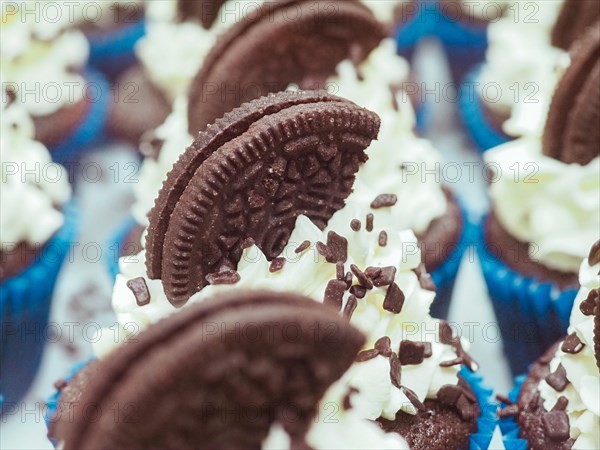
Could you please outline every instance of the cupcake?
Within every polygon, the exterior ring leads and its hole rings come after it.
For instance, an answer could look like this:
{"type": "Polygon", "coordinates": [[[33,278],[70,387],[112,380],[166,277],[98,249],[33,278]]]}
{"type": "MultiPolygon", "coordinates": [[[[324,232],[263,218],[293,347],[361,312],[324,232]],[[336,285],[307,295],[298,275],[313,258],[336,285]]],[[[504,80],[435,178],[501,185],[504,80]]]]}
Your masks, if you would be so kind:
{"type": "Polygon", "coordinates": [[[578,275],[581,285],[572,312],[567,336],[553,346],[533,364],[526,377],[518,378],[519,388],[513,392],[511,404],[499,412],[506,422],[503,426],[526,442],[527,449],[535,450],[558,449],[591,449],[600,448],[600,391],[600,300],[600,241],[597,241],[586,260],[582,264],[578,275]]]}
{"type": "Polygon", "coordinates": [[[144,4],[142,0],[111,0],[107,1],[85,1],[74,4],[75,25],[84,33],[89,43],[90,49],[89,64],[113,79],[136,62],[134,47],[138,40],[144,35],[145,27],[143,19],[144,15],[144,4]]]}
{"type": "Polygon", "coordinates": [[[102,75],[85,66],[88,58],[89,46],[82,32],[72,27],[67,15],[62,14],[56,22],[45,21],[14,3],[3,5],[3,37],[1,46],[2,80],[3,87],[14,100],[25,108],[33,119],[35,126],[35,139],[48,147],[53,160],[59,162],[71,162],[83,150],[98,140],[103,130],[110,96],[110,87],[102,75]]]}
{"type": "Polygon", "coordinates": [[[483,151],[518,137],[542,133],[545,116],[555,87],[568,63],[567,51],[576,38],[581,36],[585,29],[600,16],[600,9],[594,0],[577,1],[539,1],[513,5],[506,8],[503,16],[488,27],[489,46],[484,64],[473,69],[466,77],[461,90],[460,109],[466,129],[479,149],[483,151]]]}
{"type": "MultiPolygon", "coordinates": [[[[408,77],[409,70],[407,61],[396,55],[393,39],[385,39],[358,65],[347,59],[339,64],[334,75],[327,78],[325,84],[330,92],[350,99],[359,105],[375,111],[380,115],[382,124],[379,139],[371,144],[371,159],[359,174],[356,184],[357,201],[368,207],[382,191],[395,195],[396,204],[390,210],[384,221],[400,229],[413,229],[419,238],[424,262],[438,288],[432,312],[435,317],[443,318],[447,316],[455,280],[466,244],[468,228],[464,213],[456,198],[441,183],[439,177],[425,177],[425,173],[435,173],[441,165],[441,155],[428,141],[418,138],[414,132],[414,114],[406,95],[399,88],[408,77]]],[[[109,248],[131,249],[130,255],[139,250],[139,238],[142,228],[147,225],[147,215],[165,176],[186,146],[193,141],[186,116],[193,116],[192,111],[199,109],[206,113],[214,106],[209,101],[192,103],[180,98],[175,104],[173,112],[164,124],[142,141],[142,152],[148,155],[141,169],[139,183],[134,186],[137,201],[132,210],[137,227],[131,219],[118,232],[109,248]]],[[[117,274],[117,260],[113,252],[111,262],[111,273],[117,274]]],[[[192,87],[192,92],[196,92],[197,79],[192,87]]],[[[220,100],[219,91],[212,99],[220,100]]],[[[225,77],[223,83],[231,83],[225,77]]],[[[242,65],[247,69],[254,66],[242,65]]],[[[221,108],[218,103],[214,109],[221,108]]]]}
{"type": "Polygon", "coordinates": [[[595,126],[600,117],[600,111],[592,99],[600,98],[598,77],[600,44],[600,27],[593,27],[572,51],[572,62],[558,86],[550,108],[543,137],[524,137],[489,151],[485,158],[496,174],[491,177],[490,195],[493,203],[492,211],[482,225],[482,242],[479,246],[482,267],[502,332],[506,352],[514,374],[521,373],[552,344],[566,332],[569,316],[578,287],[577,271],[591,244],[597,240],[600,227],[600,179],[599,136],[595,126]]]}
{"type": "MultiPolygon", "coordinates": [[[[319,391],[320,382],[330,371],[321,363],[318,376],[287,363],[291,375],[278,376],[280,389],[303,392],[295,378],[314,380],[307,384],[319,393],[300,396],[311,412],[320,401],[342,406],[336,425],[347,423],[346,414],[356,414],[357,425],[377,421],[385,434],[376,437],[400,445],[401,437],[411,450],[468,448],[471,433],[487,446],[492,439],[493,419],[482,414],[490,392],[481,386],[476,363],[466,351],[466,342],[455,336],[449,324],[431,317],[428,309],[434,297],[427,274],[422,269],[415,233],[385,224],[392,197],[383,195],[375,205],[365,207],[351,193],[356,173],[367,158],[365,150],[379,134],[379,116],[344,99],[321,92],[282,92],[253,101],[234,110],[202,132],[169,172],[150,215],[145,250],[133,261],[123,261],[113,294],[113,305],[120,326],[105,333],[95,349],[99,361],[89,365],[63,386],[51,424],[52,437],[66,447],[114,445],[102,437],[113,418],[103,417],[101,426],[80,418],[63,425],[60,418],[72,397],[84,402],[116,399],[105,389],[126,392],[125,378],[144,392],[139,398],[154,399],[145,388],[159,382],[165,395],[185,384],[204,390],[193,361],[205,351],[219,359],[209,364],[220,387],[208,390],[218,396],[211,403],[220,411],[227,408],[224,398],[246,398],[233,394],[217,394],[227,386],[225,361],[236,361],[244,371],[232,370],[227,373],[251,373],[255,383],[231,377],[232,384],[255,393],[279,384],[256,377],[278,373],[272,364],[258,363],[246,353],[284,357],[297,346],[278,347],[279,338],[251,342],[227,333],[229,345],[239,351],[232,359],[205,341],[206,331],[199,320],[187,327],[195,318],[244,329],[246,323],[273,324],[285,330],[288,316],[297,330],[311,330],[310,360],[336,362],[339,372],[319,391]],[[178,348],[183,352],[170,361],[195,377],[195,383],[178,382],[166,372],[149,385],[124,375],[123,369],[135,367],[133,354],[146,349],[174,356],[178,348]],[[169,348],[169,329],[194,338],[169,348]],[[208,311],[226,310],[235,301],[238,305],[226,321],[208,311]],[[336,358],[330,357],[323,336],[330,336],[336,358]],[[291,298],[293,309],[281,316],[291,298]],[[334,326],[315,326],[321,319],[334,326]],[[324,330],[315,340],[314,329],[324,330]],[[354,338],[357,329],[363,337],[354,338]]],[[[317,441],[319,420],[307,430],[301,421],[302,441],[295,428],[283,423],[271,434],[272,422],[266,422],[259,440],[234,443],[242,447],[285,448],[307,443],[314,448],[382,446],[378,441],[354,441],[349,444],[337,433],[327,433],[329,441],[317,441]]],[[[230,445],[191,435],[188,442],[176,431],[168,435],[155,434],[159,446],[197,446],[199,438],[217,447],[230,445]]],[[[143,406],[147,418],[132,422],[131,432],[119,431],[118,436],[131,436],[155,428],[136,426],[176,415],[157,413],[166,409],[143,406]]],[[[188,414],[186,429],[202,430],[202,416],[188,414]]],[[[231,436],[243,435],[244,421],[235,419],[231,436]]],[[[162,405],[179,405],[182,397],[176,394],[171,401],[156,400],[162,405]]],[[[187,392],[185,398],[203,398],[187,392]]],[[[269,410],[267,417],[278,417],[269,410]]]]}
{"type": "Polygon", "coordinates": [[[52,295],[59,270],[69,250],[69,245],[74,237],[75,224],[73,207],[68,203],[71,191],[66,174],[60,166],[51,162],[48,150],[39,142],[35,141],[33,124],[25,109],[18,103],[9,104],[3,101],[1,118],[0,149],[2,164],[2,175],[0,195],[0,319],[3,332],[0,356],[0,396],[7,406],[16,402],[25,394],[37,370],[44,344],[44,330],[48,317],[52,295]]]}

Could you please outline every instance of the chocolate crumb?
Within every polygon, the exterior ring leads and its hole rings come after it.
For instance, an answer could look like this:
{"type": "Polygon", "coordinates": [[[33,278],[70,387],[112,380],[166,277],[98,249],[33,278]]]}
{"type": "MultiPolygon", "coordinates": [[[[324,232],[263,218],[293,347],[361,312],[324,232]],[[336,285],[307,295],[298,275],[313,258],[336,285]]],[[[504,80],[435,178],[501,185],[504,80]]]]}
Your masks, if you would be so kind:
{"type": "Polygon", "coordinates": [[[372,289],[373,288],[373,284],[369,278],[354,264],[353,263],[350,267],[351,271],[357,279],[359,283],[363,286],[368,289],[372,289]]]}
{"type": "Polygon", "coordinates": [[[425,343],[407,340],[403,340],[400,344],[399,351],[399,358],[402,365],[417,365],[422,363],[424,359],[425,349],[425,343]]]}
{"type": "Polygon", "coordinates": [[[588,265],[593,266],[599,263],[600,263],[600,240],[597,240],[593,245],[588,256],[588,265]]]}
{"type": "Polygon", "coordinates": [[[326,245],[323,242],[319,241],[318,241],[316,245],[317,250],[320,255],[327,259],[328,254],[328,250],[326,245]]]}
{"type": "Polygon", "coordinates": [[[353,219],[350,224],[351,229],[356,232],[360,231],[362,225],[360,220],[356,219],[353,219]]]}
{"type": "Polygon", "coordinates": [[[495,398],[500,402],[506,405],[512,405],[515,403],[506,396],[501,394],[496,394],[495,398]]]}
{"type": "Polygon", "coordinates": [[[454,346],[459,342],[460,342],[458,337],[454,335],[454,332],[451,326],[447,322],[442,320],[439,326],[439,338],[441,343],[454,346]]]}
{"type": "Polygon", "coordinates": [[[566,388],[569,383],[566,375],[566,371],[562,364],[559,364],[555,372],[551,373],[545,377],[545,381],[554,389],[558,392],[563,392],[566,388]]]}
{"type": "Polygon", "coordinates": [[[149,304],[151,297],[145,279],[142,277],[138,277],[127,281],[126,285],[132,292],[135,298],[136,302],[138,306],[143,306],[149,304]]]}
{"type": "Polygon", "coordinates": [[[253,238],[249,237],[245,239],[244,239],[241,244],[241,247],[243,250],[251,247],[255,245],[255,241],[253,238]]]}
{"type": "Polygon", "coordinates": [[[60,392],[66,387],[68,383],[67,382],[65,379],[58,379],[53,385],[56,390],[60,392]]]}
{"type": "Polygon", "coordinates": [[[343,295],[346,290],[346,284],[344,281],[336,280],[330,280],[327,285],[325,290],[323,303],[334,308],[338,311],[340,311],[342,306],[343,299],[343,295]]]}
{"type": "Polygon", "coordinates": [[[305,240],[295,249],[295,253],[298,254],[302,253],[304,251],[310,247],[311,243],[309,240],[305,240]]]}
{"type": "Polygon", "coordinates": [[[395,353],[391,353],[389,361],[390,363],[390,380],[394,386],[400,389],[401,387],[401,364],[399,358],[395,353]]]}
{"type": "Polygon", "coordinates": [[[432,344],[429,342],[423,342],[424,348],[424,358],[430,358],[432,355],[432,344]]]}
{"type": "Polygon", "coordinates": [[[343,311],[343,316],[350,320],[353,314],[353,313],[357,306],[357,299],[354,295],[350,295],[347,300],[346,304],[343,311]]]}
{"type": "Polygon", "coordinates": [[[498,416],[501,420],[502,419],[518,415],[519,412],[519,408],[517,404],[512,404],[504,408],[499,409],[498,412],[498,416]]]}
{"type": "Polygon", "coordinates": [[[372,359],[378,356],[380,352],[376,349],[370,349],[368,350],[364,350],[358,353],[357,357],[355,359],[356,362],[364,362],[372,359]]]}
{"type": "Polygon", "coordinates": [[[570,425],[568,416],[565,411],[552,411],[544,414],[542,417],[542,424],[547,434],[551,440],[561,442],[570,438],[570,425]]]}
{"type": "Polygon", "coordinates": [[[327,253],[326,260],[331,263],[344,262],[347,260],[347,252],[348,242],[346,238],[338,234],[333,231],[329,231],[327,237],[327,253]]]}
{"type": "Polygon", "coordinates": [[[389,337],[385,336],[383,336],[376,341],[374,345],[374,348],[378,350],[380,354],[387,357],[391,357],[392,352],[391,347],[391,341],[389,337]]]}
{"type": "Polygon", "coordinates": [[[389,286],[394,282],[396,274],[396,268],[392,266],[381,267],[379,274],[375,277],[371,277],[374,286],[377,287],[389,286]]]}
{"type": "Polygon", "coordinates": [[[381,274],[381,268],[377,267],[367,267],[364,272],[367,277],[368,277],[372,280],[380,276],[381,274]]]}
{"type": "Polygon", "coordinates": [[[270,265],[269,270],[271,273],[279,272],[278,271],[282,270],[285,264],[286,260],[286,259],[282,257],[278,257],[273,259],[270,265]]]}
{"type": "Polygon", "coordinates": [[[371,205],[370,205],[372,209],[377,209],[381,208],[394,206],[397,202],[397,196],[394,194],[381,194],[372,201],[371,205]]]}
{"type": "Polygon", "coordinates": [[[596,309],[600,303],[600,289],[597,288],[590,291],[587,297],[580,305],[580,310],[583,314],[587,316],[591,316],[595,314],[596,309]]]}
{"type": "Polygon", "coordinates": [[[455,406],[458,412],[458,413],[462,420],[467,421],[473,419],[475,415],[475,411],[473,407],[473,402],[472,404],[464,394],[459,397],[455,406]]]}
{"type": "Polygon", "coordinates": [[[441,367],[450,367],[462,364],[463,363],[463,359],[459,356],[460,357],[454,358],[455,359],[440,362],[439,365],[441,367]]]}
{"type": "Polygon", "coordinates": [[[344,263],[342,262],[337,262],[336,265],[336,278],[341,281],[345,281],[345,275],[344,271],[345,271],[344,263]]]}
{"type": "Polygon", "coordinates": [[[350,293],[354,295],[359,299],[361,299],[365,297],[367,290],[365,287],[359,285],[355,285],[350,287],[350,293]]]}
{"type": "Polygon", "coordinates": [[[567,398],[564,396],[560,396],[552,409],[552,411],[566,411],[569,402],[567,398]]]}
{"type": "Polygon", "coordinates": [[[346,289],[350,289],[350,288],[352,285],[353,281],[353,277],[351,272],[347,272],[345,276],[346,289]]]}
{"type": "Polygon", "coordinates": [[[455,385],[448,384],[441,387],[437,394],[438,399],[443,405],[453,406],[457,403],[458,399],[462,394],[462,390],[459,386],[455,385]]]}
{"type": "Polygon", "coordinates": [[[392,283],[388,288],[383,303],[383,309],[391,312],[398,315],[401,311],[405,300],[404,294],[400,288],[396,283],[392,283]]]}
{"type": "Polygon", "coordinates": [[[372,232],[374,227],[374,217],[372,213],[368,213],[366,217],[366,231],[368,232],[372,232]]]}
{"type": "Polygon", "coordinates": [[[579,338],[575,331],[566,337],[561,346],[561,350],[566,353],[573,354],[577,354],[583,349],[584,345],[579,338]]]}
{"type": "Polygon", "coordinates": [[[226,269],[218,272],[210,273],[205,277],[209,284],[214,285],[228,285],[235,284],[240,281],[240,276],[237,271],[233,270],[226,269]]]}
{"type": "Polygon", "coordinates": [[[426,411],[427,409],[423,403],[418,399],[418,397],[415,393],[415,392],[405,386],[402,386],[402,392],[404,393],[411,403],[417,410],[422,411],[426,411]]]}
{"type": "Polygon", "coordinates": [[[387,245],[388,237],[387,233],[385,231],[381,231],[379,235],[378,242],[378,243],[380,247],[384,247],[387,245]]]}

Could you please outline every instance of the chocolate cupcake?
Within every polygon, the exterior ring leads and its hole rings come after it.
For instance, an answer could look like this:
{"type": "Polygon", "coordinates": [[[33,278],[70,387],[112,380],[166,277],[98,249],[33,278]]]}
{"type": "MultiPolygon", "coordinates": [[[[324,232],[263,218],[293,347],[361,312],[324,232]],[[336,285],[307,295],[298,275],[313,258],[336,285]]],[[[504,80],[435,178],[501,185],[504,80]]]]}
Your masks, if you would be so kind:
{"type": "Polygon", "coordinates": [[[60,162],[71,162],[80,153],[98,140],[103,130],[110,96],[110,87],[102,75],[94,70],[85,67],[89,52],[88,44],[83,34],[73,27],[67,16],[63,14],[58,22],[41,21],[34,15],[15,4],[15,8],[3,8],[3,40],[1,52],[3,88],[19,103],[24,107],[34,120],[35,128],[35,138],[48,148],[54,160],[60,162]]]}
{"type": "Polygon", "coordinates": [[[541,1],[510,5],[500,19],[489,26],[488,31],[489,47],[487,51],[485,64],[474,69],[467,77],[462,90],[461,111],[466,128],[481,151],[486,150],[516,137],[541,134],[546,114],[556,85],[568,63],[567,51],[576,39],[582,35],[587,27],[600,17],[600,5],[592,0],[576,1],[541,1]]]}
{"type": "Polygon", "coordinates": [[[489,189],[494,208],[483,224],[483,242],[480,246],[483,270],[503,333],[505,347],[514,372],[521,372],[566,331],[573,302],[578,287],[577,270],[587,255],[589,246],[597,240],[600,227],[600,200],[597,195],[600,188],[599,146],[600,138],[595,127],[590,124],[600,121],[600,110],[597,106],[600,63],[600,27],[596,26],[574,45],[571,55],[572,62],[558,86],[549,112],[543,137],[522,138],[489,151],[486,160],[496,171],[489,189]]]}
{"type": "MultiPolygon", "coordinates": [[[[141,341],[166,324],[177,330],[183,317],[208,305],[219,305],[219,294],[241,299],[258,290],[281,302],[292,294],[306,296],[356,327],[366,336],[354,355],[356,361],[340,379],[345,383],[340,402],[349,409],[357,409],[362,420],[377,420],[385,432],[403,437],[412,450],[467,448],[470,434],[479,431],[487,448],[494,422],[484,416],[476,423],[489,392],[480,386],[480,378],[473,373],[478,367],[447,323],[431,318],[428,308],[434,297],[431,280],[421,265],[421,256],[414,233],[389,226],[386,217],[397,200],[393,194],[378,195],[365,206],[351,194],[356,172],[367,158],[365,150],[379,134],[380,120],[377,115],[341,98],[326,93],[297,91],[275,94],[245,104],[208,127],[181,156],[165,180],[150,216],[145,250],[133,261],[123,261],[115,286],[112,303],[118,318],[121,339],[141,341]]],[[[128,347],[103,338],[95,348],[102,365],[117,358],[128,347]]],[[[77,431],[54,435],[60,441],[81,434],[77,431]]],[[[314,441],[316,448],[335,446],[339,437],[325,444],[314,441]]],[[[82,424],[92,431],[94,424],[82,424]]]]}
{"type": "Polygon", "coordinates": [[[588,258],[582,263],[579,275],[581,286],[574,304],[566,337],[547,351],[531,368],[526,378],[519,377],[520,393],[512,396],[515,404],[501,411],[500,415],[508,422],[516,425],[520,428],[519,437],[527,441],[527,448],[532,450],[551,449],[585,449],[600,448],[600,436],[597,431],[600,420],[599,388],[600,384],[600,240],[593,247],[588,258]]]}
{"type": "Polygon", "coordinates": [[[0,193],[0,320],[3,332],[0,354],[0,396],[7,405],[14,405],[26,392],[37,370],[44,345],[44,332],[50,308],[52,294],[59,270],[67,254],[75,233],[75,216],[73,206],[68,204],[71,193],[65,170],[51,162],[48,150],[40,143],[33,139],[33,124],[25,109],[18,103],[7,104],[3,101],[0,122],[1,126],[0,145],[2,165],[2,181],[0,193]]]}

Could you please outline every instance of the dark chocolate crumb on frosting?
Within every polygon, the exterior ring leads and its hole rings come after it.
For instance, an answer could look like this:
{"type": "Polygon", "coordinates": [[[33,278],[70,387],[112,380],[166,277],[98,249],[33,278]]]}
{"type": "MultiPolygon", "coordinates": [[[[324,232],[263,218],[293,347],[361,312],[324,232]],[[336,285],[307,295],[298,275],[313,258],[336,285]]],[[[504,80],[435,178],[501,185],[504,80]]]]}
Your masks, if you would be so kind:
{"type": "Polygon", "coordinates": [[[394,194],[381,194],[373,200],[371,204],[371,208],[375,209],[379,209],[381,208],[394,206],[397,202],[397,196],[394,194]]]}
{"type": "Polygon", "coordinates": [[[127,281],[126,285],[132,292],[135,298],[136,302],[138,306],[144,306],[150,303],[151,296],[146,283],[145,278],[141,277],[137,277],[127,281]]]}
{"type": "Polygon", "coordinates": [[[556,370],[545,377],[545,381],[555,390],[558,392],[563,392],[566,388],[568,386],[569,382],[567,378],[566,371],[562,364],[559,364],[556,370]]]}
{"type": "Polygon", "coordinates": [[[392,283],[388,288],[383,302],[383,309],[398,315],[402,310],[404,303],[405,299],[405,295],[401,289],[396,283],[392,283]]]}
{"type": "Polygon", "coordinates": [[[577,354],[583,349],[584,345],[575,332],[573,332],[566,337],[561,346],[561,350],[566,353],[573,354],[577,354]]]}

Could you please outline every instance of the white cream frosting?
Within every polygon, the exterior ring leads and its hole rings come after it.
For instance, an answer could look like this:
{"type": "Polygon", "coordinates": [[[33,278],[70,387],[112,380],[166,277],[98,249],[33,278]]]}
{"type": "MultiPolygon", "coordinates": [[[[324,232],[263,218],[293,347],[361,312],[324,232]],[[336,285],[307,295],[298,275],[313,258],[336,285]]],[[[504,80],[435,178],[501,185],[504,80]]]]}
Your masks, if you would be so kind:
{"type": "Polygon", "coordinates": [[[564,396],[569,400],[566,411],[569,417],[571,438],[575,439],[573,450],[583,450],[600,448],[600,374],[594,354],[594,316],[585,316],[580,309],[580,305],[587,297],[591,290],[600,288],[600,263],[590,267],[587,259],[582,263],[579,275],[581,288],[577,295],[570,319],[568,334],[575,333],[584,345],[583,349],[577,354],[565,353],[559,348],[550,364],[551,371],[555,371],[560,363],[565,368],[567,378],[570,383],[563,392],[558,392],[548,385],[544,379],[540,384],[539,389],[544,402],[545,409],[549,411],[553,408],[560,396],[564,396]]]}
{"type": "Polygon", "coordinates": [[[413,0],[362,0],[360,1],[369,7],[377,19],[385,23],[392,24],[394,20],[394,14],[395,10],[399,5],[404,4],[408,4],[413,0]]]}
{"type": "Polygon", "coordinates": [[[513,116],[512,120],[505,124],[504,131],[510,135],[517,136],[541,133],[548,108],[557,82],[569,60],[566,52],[551,45],[551,32],[562,6],[562,0],[557,1],[534,1],[521,4],[517,2],[512,4],[501,19],[490,24],[488,28],[489,46],[486,55],[486,62],[482,69],[476,90],[490,108],[499,114],[513,116]]]}
{"type": "MultiPolygon", "coordinates": [[[[85,80],[78,72],[86,63],[89,51],[88,42],[81,31],[74,29],[66,29],[66,24],[61,21],[53,22],[42,20],[34,14],[26,14],[27,9],[19,8],[14,13],[11,8],[8,13],[3,6],[2,38],[0,42],[0,61],[2,65],[2,85],[10,83],[17,92],[17,102],[21,103],[33,117],[48,115],[69,104],[78,102],[86,95],[95,97],[96,91],[87,94],[85,80]]],[[[14,6],[23,4],[14,1],[14,6]]]]}
{"type": "Polygon", "coordinates": [[[514,237],[524,242],[530,242],[530,255],[540,263],[552,269],[575,273],[588,253],[591,246],[598,238],[600,221],[600,156],[586,165],[567,164],[543,154],[541,140],[538,136],[518,139],[486,152],[485,159],[498,174],[490,185],[490,193],[496,215],[503,227],[514,237]]]}
{"type": "Polygon", "coordinates": [[[63,225],[64,215],[57,209],[69,199],[71,192],[66,173],[62,167],[52,162],[48,151],[44,145],[33,139],[33,124],[25,109],[16,103],[8,106],[3,101],[0,122],[0,154],[2,183],[0,189],[0,245],[8,250],[10,246],[25,242],[31,245],[43,244],[63,225]]]}

